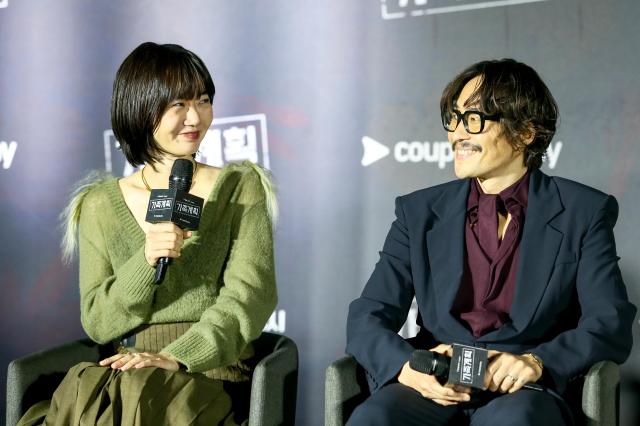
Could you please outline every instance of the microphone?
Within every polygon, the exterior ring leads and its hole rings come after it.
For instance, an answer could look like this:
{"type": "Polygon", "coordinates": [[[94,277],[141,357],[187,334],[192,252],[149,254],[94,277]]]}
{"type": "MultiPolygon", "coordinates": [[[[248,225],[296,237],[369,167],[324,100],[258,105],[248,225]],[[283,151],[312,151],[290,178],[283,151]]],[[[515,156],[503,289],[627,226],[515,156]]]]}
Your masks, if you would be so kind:
{"type": "Polygon", "coordinates": [[[185,192],[188,192],[192,184],[193,172],[193,165],[191,161],[184,159],[176,159],[173,164],[169,179],[169,188],[185,192]]]}
{"type": "MultiPolygon", "coordinates": [[[[155,189],[151,191],[146,217],[146,221],[151,223],[166,222],[171,222],[183,229],[194,230],[198,229],[204,199],[188,193],[191,186],[193,174],[193,167],[192,162],[186,159],[177,159],[173,164],[169,180],[169,189],[155,189]]],[[[163,280],[168,266],[171,262],[171,258],[167,257],[158,258],[154,280],[154,284],[160,284],[163,280]]]]}
{"type": "MultiPolygon", "coordinates": [[[[484,389],[484,378],[488,355],[488,351],[485,349],[461,345],[457,344],[453,344],[453,357],[431,351],[425,350],[415,350],[412,354],[409,363],[412,369],[425,374],[433,375],[442,384],[448,383],[456,385],[461,385],[479,389],[484,389]]],[[[523,385],[523,388],[539,391],[543,391],[545,389],[540,385],[531,382],[523,385]]]]}
{"type": "MultiPolygon", "coordinates": [[[[484,349],[456,344],[453,344],[453,354],[451,358],[446,355],[426,350],[416,350],[412,353],[409,363],[412,369],[422,373],[435,376],[439,383],[443,385],[447,383],[458,385],[462,385],[484,390],[484,377],[488,352],[484,349]]],[[[563,414],[564,420],[570,425],[575,425],[575,420],[572,410],[562,396],[555,391],[537,383],[529,382],[524,384],[522,388],[550,394],[557,402],[563,414]]]]}
{"type": "Polygon", "coordinates": [[[424,374],[433,375],[440,381],[444,381],[446,384],[449,374],[451,358],[444,354],[439,354],[441,353],[425,350],[415,350],[412,354],[410,360],[410,367],[414,370],[424,374]]]}

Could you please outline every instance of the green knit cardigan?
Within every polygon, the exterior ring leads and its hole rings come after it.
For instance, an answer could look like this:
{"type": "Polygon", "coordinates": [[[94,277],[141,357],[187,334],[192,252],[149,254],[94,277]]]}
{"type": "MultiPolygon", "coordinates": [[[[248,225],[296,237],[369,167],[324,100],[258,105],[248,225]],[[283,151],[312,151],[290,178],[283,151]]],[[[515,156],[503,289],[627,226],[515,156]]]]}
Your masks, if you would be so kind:
{"type": "Polygon", "coordinates": [[[80,276],[81,322],[87,334],[98,343],[106,343],[120,337],[145,324],[188,322],[196,323],[185,333],[161,351],[171,354],[191,372],[200,372],[231,364],[237,360],[245,347],[260,334],[277,303],[272,230],[276,207],[271,184],[263,170],[249,162],[230,164],[223,168],[203,209],[200,227],[184,244],[181,257],[174,259],[161,285],[153,284],[154,268],[147,263],[144,254],[145,235],[126,205],[116,178],[107,176],[82,186],[69,205],[68,235],[78,229],[80,276]]]}

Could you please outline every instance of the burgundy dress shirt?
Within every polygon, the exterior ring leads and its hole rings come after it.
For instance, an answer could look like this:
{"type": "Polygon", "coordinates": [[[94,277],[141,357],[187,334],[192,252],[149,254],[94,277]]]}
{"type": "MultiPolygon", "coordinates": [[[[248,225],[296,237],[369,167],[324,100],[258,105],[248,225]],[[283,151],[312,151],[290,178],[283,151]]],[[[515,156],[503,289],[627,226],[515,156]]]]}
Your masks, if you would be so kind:
{"type": "Polygon", "coordinates": [[[528,198],[529,178],[530,174],[528,171],[522,178],[498,194],[485,194],[475,178],[471,183],[467,206],[467,217],[465,223],[465,235],[466,251],[464,259],[464,268],[462,281],[453,307],[452,312],[460,321],[468,325],[476,338],[498,328],[510,321],[509,314],[515,289],[521,238],[528,198]],[[511,218],[501,242],[498,236],[498,213],[505,216],[510,212],[511,218]]]}

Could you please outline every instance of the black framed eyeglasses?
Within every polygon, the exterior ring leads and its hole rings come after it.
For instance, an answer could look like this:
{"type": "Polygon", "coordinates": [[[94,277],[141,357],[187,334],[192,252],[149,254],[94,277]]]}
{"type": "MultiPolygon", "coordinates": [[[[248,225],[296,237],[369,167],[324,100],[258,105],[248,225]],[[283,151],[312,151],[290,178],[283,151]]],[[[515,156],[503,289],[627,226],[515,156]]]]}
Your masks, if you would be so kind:
{"type": "Polygon", "coordinates": [[[451,110],[444,112],[442,116],[443,127],[449,132],[454,132],[461,120],[462,121],[467,132],[471,134],[477,134],[483,131],[486,120],[496,120],[500,118],[500,114],[488,115],[476,110],[468,110],[463,113],[455,109],[451,109],[451,110]]]}

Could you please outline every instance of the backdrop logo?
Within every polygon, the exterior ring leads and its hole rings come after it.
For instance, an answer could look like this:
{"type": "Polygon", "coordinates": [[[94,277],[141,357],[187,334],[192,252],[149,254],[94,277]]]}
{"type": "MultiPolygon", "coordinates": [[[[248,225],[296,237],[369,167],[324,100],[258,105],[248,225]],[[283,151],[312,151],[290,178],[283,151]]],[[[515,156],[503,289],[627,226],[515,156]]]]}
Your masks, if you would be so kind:
{"type": "Polygon", "coordinates": [[[267,332],[271,332],[284,333],[286,330],[286,311],[281,309],[273,312],[263,330],[263,331],[267,332]]]}
{"type": "Polygon", "coordinates": [[[448,13],[473,10],[530,3],[542,2],[550,0],[494,0],[490,1],[484,0],[381,0],[381,8],[382,18],[386,20],[403,18],[412,16],[414,17],[435,14],[448,13]]]}
{"type": "Polygon", "coordinates": [[[18,145],[16,141],[7,142],[5,141],[0,141],[0,164],[3,169],[8,169],[10,168],[16,153],[18,145]]]}
{"type": "Polygon", "coordinates": [[[397,162],[402,163],[410,162],[413,163],[424,162],[436,164],[440,169],[444,169],[446,164],[453,161],[453,153],[448,141],[425,142],[413,141],[414,142],[400,141],[395,143],[392,150],[385,145],[367,136],[362,137],[363,151],[363,156],[360,164],[366,167],[384,158],[393,152],[393,157],[397,162]]]}
{"type": "Polygon", "coordinates": [[[371,138],[367,136],[362,137],[363,151],[363,156],[361,162],[362,166],[368,166],[389,155],[390,149],[386,146],[371,138]]]}
{"type": "Polygon", "coordinates": [[[220,167],[229,162],[248,160],[269,168],[269,159],[266,118],[265,114],[256,114],[221,118],[214,120],[200,147],[199,154],[200,161],[213,166],[220,167]]]}
{"type": "MultiPolygon", "coordinates": [[[[196,157],[201,162],[217,167],[221,167],[227,163],[248,160],[261,165],[269,169],[269,156],[266,118],[265,114],[254,114],[214,119],[203,140],[196,157]]],[[[128,164],[123,155],[112,155],[119,147],[119,143],[115,138],[112,129],[103,131],[103,137],[106,171],[110,173],[118,173],[122,170],[122,176],[128,176],[134,172],[135,168],[128,164]]]]}
{"type": "Polygon", "coordinates": [[[9,6],[9,0],[0,0],[0,8],[5,8],[9,6]]]}
{"type": "MultiPolygon", "coordinates": [[[[448,163],[452,162],[454,158],[454,154],[448,141],[440,141],[430,142],[414,141],[410,142],[404,141],[400,141],[395,143],[392,149],[370,137],[366,136],[362,137],[363,152],[363,156],[361,160],[361,165],[366,167],[388,156],[393,152],[393,157],[397,163],[419,163],[424,162],[436,164],[439,169],[444,169],[448,163]]],[[[553,169],[556,167],[559,155],[563,145],[562,141],[551,143],[546,152],[545,160],[549,168],[553,169]]]]}

